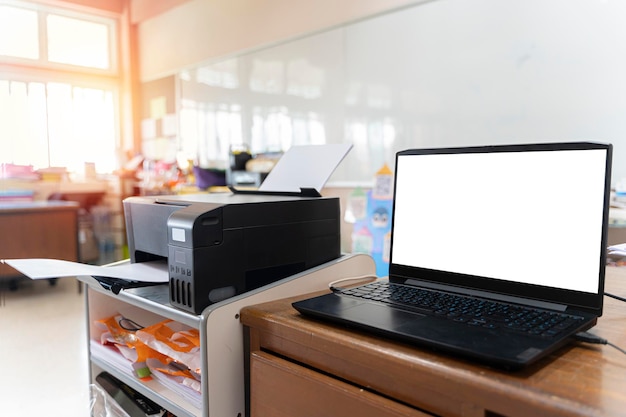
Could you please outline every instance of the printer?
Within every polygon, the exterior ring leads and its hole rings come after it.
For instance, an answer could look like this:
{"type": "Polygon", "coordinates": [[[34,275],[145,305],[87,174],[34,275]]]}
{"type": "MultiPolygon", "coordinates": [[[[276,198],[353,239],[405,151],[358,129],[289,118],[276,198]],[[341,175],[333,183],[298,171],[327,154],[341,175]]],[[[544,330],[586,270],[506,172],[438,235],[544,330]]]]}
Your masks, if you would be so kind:
{"type": "Polygon", "coordinates": [[[338,198],[245,193],[206,193],[198,194],[128,197],[123,202],[130,260],[134,263],[162,260],[168,263],[169,279],[169,300],[172,305],[183,310],[199,314],[209,305],[287,277],[340,257],[340,207],[338,198]]]}

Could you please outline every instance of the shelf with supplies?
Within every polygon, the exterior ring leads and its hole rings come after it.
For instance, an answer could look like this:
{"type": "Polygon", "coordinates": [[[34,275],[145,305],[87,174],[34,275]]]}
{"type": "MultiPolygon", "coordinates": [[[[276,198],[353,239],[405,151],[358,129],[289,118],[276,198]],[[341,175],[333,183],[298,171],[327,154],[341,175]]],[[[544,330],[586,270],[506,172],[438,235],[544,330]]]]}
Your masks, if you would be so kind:
{"type": "Polygon", "coordinates": [[[244,354],[245,349],[243,328],[239,320],[239,312],[244,306],[326,289],[329,283],[338,279],[375,274],[375,264],[370,256],[357,254],[341,256],[337,259],[261,287],[210,305],[199,314],[184,311],[170,304],[169,286],[165,284],[124,289],[117,294],[104,288],[92,277],[79,277],[86,285],[86,303],[90,369],[92,382],[101,372],[107,372],[136,391],[178,417],[241,417],[246,415],[246,402],[244,354]],[[149,380],[143,379],[133,366],[133,360],[127,359],[112,347],[101,343],[101,335],[106,332],[101,322],[112,317],[126,320],[138,329],[153,326],[163,322],[173,322],[173,327],[194,330],[199,336],[199,392],[190,396],[191,389],[177,389],[167,377],[153,372],[149,380]]]}
{"type": "Polygon", "coordinates": [[[168,285],[158,285],[136,289],[123,290],[117,295],[103,288],[98,288],[96,283],[87,286],[87,308],[89,343],[89,356],[91,367],[91,376],[93,381],[101,372],[106,371],[138,392],[144,395],[178,417],[202,415],[202,394],[198,392],[196,401],[191,401],[166,386],[158,379],[153,377],[149,380],[139,378],[134,372],[131,361],[125,358],[120,352],[110,345],[103,345],[99,339],[104,330],[98,326],[99,320],[118,316],[144,327],[151,326],[166,320],[173,320],[199,332],[202,325],[202,316],[195,316],[187,313],[181,312],[166,304],[159,304],[159,300],[167,296],[168,285]],[[138,295],[136,290],[142,290],[138,295]]]}

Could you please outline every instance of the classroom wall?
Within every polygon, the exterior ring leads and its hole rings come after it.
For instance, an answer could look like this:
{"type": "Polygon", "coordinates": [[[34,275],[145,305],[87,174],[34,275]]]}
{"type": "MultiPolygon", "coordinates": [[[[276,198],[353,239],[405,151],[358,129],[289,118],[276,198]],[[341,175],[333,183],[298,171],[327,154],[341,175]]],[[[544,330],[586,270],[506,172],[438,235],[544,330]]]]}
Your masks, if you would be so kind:
{"type": "Polygon", "coordinates": [[[626,28],[621,17],[626,16],[626,2],[615,0],[525,0],[347,1],[341,2],[294,0],[263,0],[248,4],[242,0],[207,1],[191,0],[139,25],[142,76],[146,81],[185,67],[189,73],[233,67],[240,87],[234,90],[201,82],[181,82],[180,97],[200,103],[206,108],[236,105],[242,109],[244,142],[255,128],[248,120],[256,112],[267,119],[274,108],[290,119],[314,113],[317,120],[322,120],[328,143],[348,141],[356,145],[333,178],[339,181],[368,180],[384,162],[391,163],[395,151],[409,147],[587,140],[609,142],[615,145],[613,184],[626,178],[626,77],[626,28]],[[309,74],[319,74],[321,94],[312,99],[288,92],[289,68],[310,70],[309,74]],[[283,91],[253,91],[253,82],[270,89],[283,84],[283,91]]]}
{"type": "MultiPolygon", "coordinates": [[[[355,146],[331,179],[326,195],[341,195],[343,204],[352,190],[350,182],[367,183],[384,163],[392,165],[394,152],[403,148],[511,143],[592,140],[615,144],[613,185],[626,178],[626,29],[626,2],[619,0],[523,0],[348,1],[332,2],[261,0],[251,5],[239,0],[202,1],[192,0],[156,17],[139,24],[142,80],[149,81],[177,74],[177,96],[204,109],[239,108],[244,142],[253,143],[255,115],[266,124],[273,110],[294,121],[313,115],[322,122],[327,142],[350,142],[355,146]],[[236,81],[237,89],[206,81],[208,75],[236,81]],[[289,84],[315,88],[314,98],[307,91],[289,91],[289,84]]],[[[346,222],[342,226],[342,250],[350,251],[352,226],[346,222]]],[[[563,196],[563,207],[567,210],[567,196],[563,196]]],[[[294,129],[294,143],[301,141],[294,129]]]]}
{"type": "MultiPolygon", "coordinates": [[[[425,1],[406,0],[210,0],[189,0],[176,6],[159,15],[144,20],[138,24],[138,35],[141,82],[173,74],[180,69],[198,63],[317,31],[392,9],[425,1]]],[[[142,1],[135,5],[134,14],[140,16],[142,1]]]]}

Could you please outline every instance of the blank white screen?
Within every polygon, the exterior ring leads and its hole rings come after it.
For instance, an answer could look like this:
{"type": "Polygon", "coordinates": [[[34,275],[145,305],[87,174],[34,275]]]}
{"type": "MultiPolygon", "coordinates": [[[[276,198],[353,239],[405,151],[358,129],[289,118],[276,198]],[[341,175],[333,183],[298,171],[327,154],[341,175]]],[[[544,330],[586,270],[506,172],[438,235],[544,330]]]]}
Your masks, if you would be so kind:
{"type": "Polygon", "coordinates": [[[413,155],[401,155],[397,160],[392,262],[397,264],[594,293],[598,290],[605,184],[606,150],[583,150],[413,155]]]}

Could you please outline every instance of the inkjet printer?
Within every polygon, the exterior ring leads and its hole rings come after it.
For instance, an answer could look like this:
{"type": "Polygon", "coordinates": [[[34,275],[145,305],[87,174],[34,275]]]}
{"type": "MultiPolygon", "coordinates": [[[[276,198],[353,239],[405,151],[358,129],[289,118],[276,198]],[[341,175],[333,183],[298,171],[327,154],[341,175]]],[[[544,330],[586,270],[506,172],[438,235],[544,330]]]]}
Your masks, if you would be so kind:
{"type": "Polygon", "coordinates": [[[206,193],[168,196],[129,197],[123,201],[130,260],[134,263],[162,260],[168,263],[170,303],[177,308],[198,314],[209,305],[254,289],[340,257],[340,207],[338,198],[314,197],[245,193],[206,193]]]}

